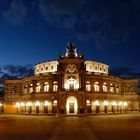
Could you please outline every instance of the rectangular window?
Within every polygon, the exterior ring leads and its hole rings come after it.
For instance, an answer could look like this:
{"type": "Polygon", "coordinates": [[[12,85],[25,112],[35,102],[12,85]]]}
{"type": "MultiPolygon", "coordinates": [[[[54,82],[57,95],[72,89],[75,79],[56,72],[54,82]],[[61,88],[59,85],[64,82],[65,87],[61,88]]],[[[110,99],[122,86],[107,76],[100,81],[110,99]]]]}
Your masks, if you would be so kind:
{"type": "Polygon", "coordinates": [[[53,67],[55,66],[51,66],[51,69],[55,68],[53,67]]]}

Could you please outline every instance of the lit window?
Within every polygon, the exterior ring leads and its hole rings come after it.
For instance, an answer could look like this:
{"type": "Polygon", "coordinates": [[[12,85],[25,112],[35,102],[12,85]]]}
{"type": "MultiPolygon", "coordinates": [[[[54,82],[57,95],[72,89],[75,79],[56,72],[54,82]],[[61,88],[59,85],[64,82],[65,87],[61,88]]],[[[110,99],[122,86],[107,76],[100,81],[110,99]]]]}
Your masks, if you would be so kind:
{"type": "Polygon", "coordinates": [[[87,81],[86,84],[86,91],[91,91],[91,86],[89,81],[87,81]]]}
{"type": "Polygon", "coordinates": [[[41,83],[37,83],[36,87],[36,91],[37,93],[40,92],[41,87],[40,84],[41,83]]]}
{"type": "Polygon", "coordinates": [[[58,91],[58,84],[55,80],[55,82],[53,82],[53,91],[56,92],[58,91]]]}
{"type": "Polygon", "coordinates": [[[44,92],[48,92],[49,90],[49,86],[48,82],[45,82],[44,85],[44,92]]]}
{"type": "Polygon", "coordinates": [[[91,104],[90,100],[86,100],[86,105],[88,106],[92,105],[91,104]]]}
{"type": "Polygon", "coordinates": [[[25,85],[24,88],[24,93],[27,94],[27,85],[25,85]]]}
{"type": "Polygon", "coordinates": [[[116,85],[116,93],[119,93],[119,87],[120,86],[116,85]]]}
{"type": "Polygon", "coordinates": [[[95,82],[94,87],[94,89],[97,93],[99,90],[99,82],[95,82]]]}
{"type": "Polygon", "coordinates": [[[57,100],[54,100],[53,102],[53,106],[57,106],[57,100]]]}
{"type": "Polygon", "coordinates": [[[29,92],[32,93],[33,91],[33,84],[30,84],[29,92]]]}
{"type": "Polygon", "coordinates": [[[114,92],[114,89],[113,84],[110,84],[110,92],[114,92]]]}
{"type": "Polygon", "coordinates": [[[107,85],[104,81],[103,86],[103,92],[107,92],[107,85]]]}

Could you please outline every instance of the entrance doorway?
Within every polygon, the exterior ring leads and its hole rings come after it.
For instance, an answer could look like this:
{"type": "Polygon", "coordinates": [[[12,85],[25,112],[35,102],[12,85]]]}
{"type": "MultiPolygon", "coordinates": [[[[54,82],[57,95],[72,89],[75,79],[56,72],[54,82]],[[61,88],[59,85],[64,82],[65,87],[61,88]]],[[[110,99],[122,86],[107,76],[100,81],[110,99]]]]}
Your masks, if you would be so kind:
{"type": "Polygon", "coordinates": [[[73,114],[71,113],[76,114],[77,114],[78,110],[78,106],[76,97],[72,96],[71,96],[67,98],[66,106],[66,110],[67,114],[73,114]]]}
{"type": "Polygon", "coordinates": [[[69,111],[70,113],[74,113],[74,103],[69,103],[69,111]]]}

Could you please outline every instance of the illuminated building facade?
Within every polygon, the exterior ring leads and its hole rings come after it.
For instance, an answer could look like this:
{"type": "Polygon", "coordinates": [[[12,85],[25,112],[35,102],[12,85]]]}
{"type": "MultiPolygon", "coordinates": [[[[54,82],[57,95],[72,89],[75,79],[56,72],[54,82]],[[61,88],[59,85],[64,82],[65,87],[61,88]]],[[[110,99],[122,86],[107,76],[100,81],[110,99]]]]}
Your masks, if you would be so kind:
{"type": "Polygon", "coordinates": [[[118,77],[112,76],[108,73],[109,66],[103,63],[98,62],[85,59],[83,54],[78,55],[75,45],[70,43],[66,48],[66,52],[64,56],[60,54],[58,60],[45,62],[35,65],[35,69],[34,76],[24,78],[16,80],[5,80],[4,87],[5,85],[5,95],[4,112],[7,113],[39,114],[47,114],[56,113],[69,114],[92,113],[123,113],[127,111],[139,111],[138,80],[134,79],[122,79],[118,77]]]}

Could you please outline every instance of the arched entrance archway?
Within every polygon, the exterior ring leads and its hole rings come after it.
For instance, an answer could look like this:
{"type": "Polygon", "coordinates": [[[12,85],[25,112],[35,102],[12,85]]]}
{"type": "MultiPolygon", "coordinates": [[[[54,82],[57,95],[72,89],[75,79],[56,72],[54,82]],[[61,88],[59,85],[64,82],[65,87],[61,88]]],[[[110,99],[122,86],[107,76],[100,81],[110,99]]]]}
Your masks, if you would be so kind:
{"type": "Polygon", "coordinates": [[[72,114],[77,114],[78,110],[78,105],[76,97],[72,96],[70,96],[67,98],[66,105],[66,110],[67,114],[74,113],[72,114]]]}

